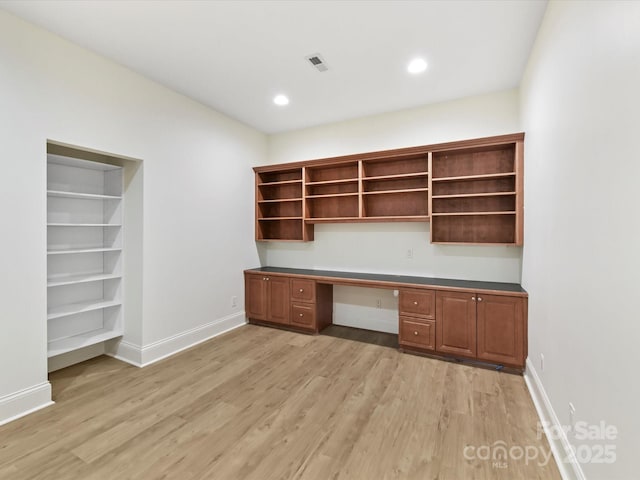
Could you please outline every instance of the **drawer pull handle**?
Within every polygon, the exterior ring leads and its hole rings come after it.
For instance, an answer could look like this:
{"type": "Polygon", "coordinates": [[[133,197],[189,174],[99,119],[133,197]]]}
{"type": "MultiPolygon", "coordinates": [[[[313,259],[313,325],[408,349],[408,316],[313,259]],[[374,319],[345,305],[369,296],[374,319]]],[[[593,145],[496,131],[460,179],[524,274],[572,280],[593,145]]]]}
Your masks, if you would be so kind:
{"type": "Polygon", "coordinates": [[[418,305],[418,302],[416,301],[414,301],[414,305],[418,305]]]}
{"type": "Polygon", "coordinates": [[[301,289],[300,287],[299,292],[302,293],[303,291],[302,287],[301,289]]]}
{"type": "Polygon", "coordinates": [[[418,335],[418,331],[414,331],[414,335],[417,336],[418,335]]]}

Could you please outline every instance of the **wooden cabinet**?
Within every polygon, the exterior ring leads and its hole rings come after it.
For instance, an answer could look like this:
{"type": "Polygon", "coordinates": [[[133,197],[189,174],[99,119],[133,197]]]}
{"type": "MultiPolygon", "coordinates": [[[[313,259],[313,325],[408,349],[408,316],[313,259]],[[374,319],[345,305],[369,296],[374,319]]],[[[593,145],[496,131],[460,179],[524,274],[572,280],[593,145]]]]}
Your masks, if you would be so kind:
{"type": "Polygon", "coordinates": [[[290,309],[289,298],[289,279],[284,277],[271,276],[267,275],[257,275],[247,274],[245,277],[245,308],[247,316],[251,319],[281,324],[289,324],[289,313],[290,309]]]}
{"type": "Polygon", "coordinates": [[[436,310],[435,305],[435,293],[433,290],[419,289],[401,289],[399,293],[399,342],[401,346],[431,350],[435,350],[435,314],[436,310]]]}
{"type": "Polygon", "coordinates": [[[436,352],[474,358],[495,363],[518,367],[523,367],[526,359],[526,314],[527,302],[526,298],[512,296],[490,295],[479,292],[443,292],[436,293],[436,352]]]}
{"type": "Polygon", "coordinates": [[[526,335],[525,331],[526,301],[517,297],[477,294],[477,355],[479,359],[500,363],[524,366],[525,357],[526,335]]]}
{"type": "Polygon", "coordinates": [[[246,315],[249,320],[289,326],[293,328],[316,333],[332,323],[333,299],[333,289],[331,284],[319,284],[314,280],[278,275],[251,273],[245,273],[245,309],[246,315]]]}
{"type": "Polygon", "coordinates": [[[333,283],[383,288],[397,288],[399,292],[398,308],[399,314],[399,345],[401,349],[438,357],[451,357],[485,362],[520,371],[524,368],[527,355],[527,293],[518,285],[413,277],[399,277],[397,283],[384,274],[377,280],[373,274],[338,272],[334,276],[329,272],[285,268],[269,267],[268,271],[274,274],[253,270],[245,271],[246,314],[251,321],[288,326],[292,329],[315,334],[332,323],[333,299],[333,283]]]}
{"type": "Polygon", "coordinates": [[[476,352],[476,309],[475,294],[464,292],[449,292],[445,291],[436,293],[436,351],[451,354],[470,357],[474,357],[476,352]]]}
{"type": "Polygon", "coordinates": [[[416,222],[431,222],[430,239],[432,243],[522,245],[523,235],[523,134],[501,136],[340,157],[287,164],[256,167],[256,240],[312,241],[314,223],[407,221],[416,222]]]}

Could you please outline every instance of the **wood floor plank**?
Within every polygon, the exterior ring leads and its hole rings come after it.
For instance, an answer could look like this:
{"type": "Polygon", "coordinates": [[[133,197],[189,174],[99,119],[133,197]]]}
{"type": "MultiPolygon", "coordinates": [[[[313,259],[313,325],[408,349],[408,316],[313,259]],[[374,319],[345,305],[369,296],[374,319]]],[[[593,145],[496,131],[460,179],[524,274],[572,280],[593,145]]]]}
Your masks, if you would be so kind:
{"type": "Polygon", "coordinates": [[[465,447],[490,446],[502,441],[508,446],[530,446],[548,451],[548,442],[537,435],[537,416],[522,377],[406,354],[389,347],[397,342],[395,336],[331,326],[326,335],[314,336],[250,325],[235,330],[141,370],[108,357],[100,357],[50,374],[56,405],[0,427],[0,478],[21,479],[91,480],[130,479],[314,480],[339,479],[439,480],[480,479],[560,479],[554,460],[546,464],[510,459],[502,464],[479,458],[464,458],[465,447]]]}

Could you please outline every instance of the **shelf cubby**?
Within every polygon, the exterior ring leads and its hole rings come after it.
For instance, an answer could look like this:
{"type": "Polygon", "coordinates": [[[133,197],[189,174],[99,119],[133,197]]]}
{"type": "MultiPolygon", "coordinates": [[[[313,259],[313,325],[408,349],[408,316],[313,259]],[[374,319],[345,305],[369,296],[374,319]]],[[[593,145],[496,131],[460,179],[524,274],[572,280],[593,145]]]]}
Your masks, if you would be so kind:
{"type": "Polygon", "coordinates": [[[374,194],[364,196],[363,201],[363,217],[422,217],[425,221],[429,217],[427,188],[419,190],[387,192],[374,192],[374,194]]]}
{"type": "Polygon", "coordinates": [[[514,211],[513,213],[479,214],[464,214],[442,215],[432,214],[431,223],[432,243],[467,243],[480,244],[511,245],[516,243],[516,216],[514,211]]]}
{"type": "Polygon", "coordinates": [[[306,203],[307,209],[305,213],[305,219],[323,219],[334,218],[338,219],[345,218],[359,218],[359,198],[358,194],[344,194],[340,196],[329,196],[312,198],[308,198],[306,203]]]}

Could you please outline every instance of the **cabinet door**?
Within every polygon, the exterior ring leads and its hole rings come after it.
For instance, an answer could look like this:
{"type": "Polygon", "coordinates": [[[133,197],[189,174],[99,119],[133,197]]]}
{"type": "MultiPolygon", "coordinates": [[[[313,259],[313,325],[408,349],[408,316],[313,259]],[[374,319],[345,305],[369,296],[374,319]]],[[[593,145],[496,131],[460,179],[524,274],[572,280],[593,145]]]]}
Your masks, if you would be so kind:
{"type": "Polygon", "coordinates": [[[524,366],[524,308],[525,303],[522,298],[505,296],[487,295],[479,294],[477,304],[478,358],[489,361],[520,366],[524,366]]]}
{"type": "Polygon", "coordinates": [[[267,295],[267,282],[264,276],[260,275],[247,274],[245,277],[245,308],[247,317],[251,319],[260,320],[267,320],[267,304],[268,300],[267,295]]]}
{"type": "Polygon", "coordinates": [[[470,357],[475,357],[476,351],[476,302],[474,293],[466,293],[439,291],[436,295],[436,351],[470,357]]]}
{"type": "Polygon", "coordinates": [[[289,297],[290,279],[286,277],[279,277],[269,276],[267,281],[268,285],[268,295],[269,299],[268,304],[268,313],[267,320],[276,323],[289,324],[289,309],[290,311],[289,297]]]}

